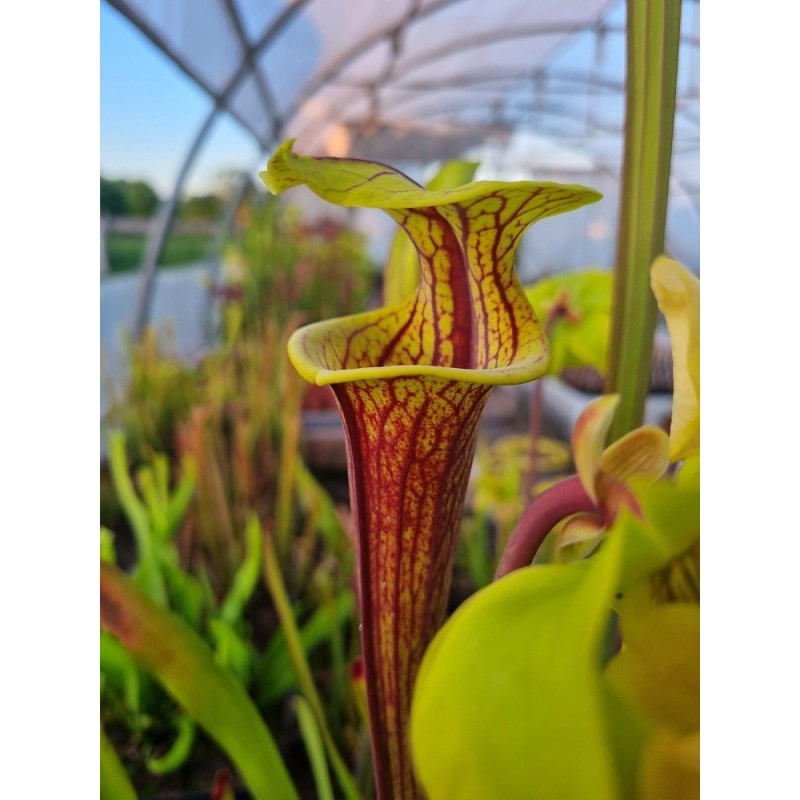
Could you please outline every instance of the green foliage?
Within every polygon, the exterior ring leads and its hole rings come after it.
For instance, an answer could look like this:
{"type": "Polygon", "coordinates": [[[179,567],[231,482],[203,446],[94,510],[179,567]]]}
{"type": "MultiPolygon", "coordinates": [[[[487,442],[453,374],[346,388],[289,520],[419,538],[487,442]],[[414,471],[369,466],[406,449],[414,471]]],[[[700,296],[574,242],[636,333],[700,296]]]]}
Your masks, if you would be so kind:
{"type": "Polygon", "coordinates": [[[101,800],[136,800],[136,793],[120,759],[101,727],[100,734],[100,794],[101,800]]]}
{"type": "Polygon", "coordinates": [[[158,680],[187,713],[215,739],[234,762],[256,798],[298,797],[273,739],[257,710],[234,675],[218,663],[209,647],[179,616],[161,607],[120,570],[104,563],[101,567],[101,618],[103,625],[121,640],[139,665],[158,680]]]}
{"type": "Polygon", "coordinates": [[[526,289],[526,296],[541,320],[550,320],[548,335],[551,347],[551,373],[556,375],[567,367],[591,366],[603,373],[606,367],[610,326],[613,277],[612,273],[586,270],[547,278],[526,289]]]}
{"type": "Polygon", "coordinates": [[[135,464],[141,464],[152,459],[156,453],[164,453],[174,458],[178,452],[176,438],[179,426],[188,416],[191,408],[201,400],[202,388],[196,369],[181,362],[155,328],[148,328],[137,341],[130,339],[127,345],[130,376],[124,388],[113,399],[106,417],[106,426],[124,431],[127,445],[135,464]]]}
{"type": "Polygon", "coordinates": [[[615,261],[614,306],[611,331],[611,344],[606,389],[621,395],[621,405],[611,431],[611,438],[616,439],[639,425],[643,416],[645,400],[650,388],[650,373],[643,365],[650,365],[657,315],[655,298],[650,290],[650,265],[664,250],[667,207],[675,114],[682,3],[669,0],[628,0],[626,40],[626,120],[620,216],[615,261]]]}
{"type": "MultiPolygon", "coordinates": [[[[168,461],[157,455],[153,463],[138,470],[135,483],[128,470],[124,435],[114,431],[109,438],[110,467],[115,488],[137,543],[137,560],[131,578],[151,606],[147,613],[152,625],[174,625],[167,620],[175,618],[214,654],[214,661],[267,709],[297,686],[294,663],[341,635],[342,626],[350,620],[354,597],[348,590],[320,608],[299,628],[299,633],[288,641],[282,630],[276,631],[264,653],[257,652],[246,615],[248,604],[260,580],[263,548],[262,531],[257,517],[251,513],[246,525],[246,550],[226,594],[214,594],[203,571],[196,575],[183,568],[176,539],[195,488],[196,472],[193,461],[185,459],[182,480],[170,491],[168,461]]],[[[126,631],[108,626],[112,633],[101,631],[102,714],[109,723],[128,729],[136,738],[141,761],[153,775],[175,771],[191,756],[195,735],[193,718],[207,727],[194,708],[187,718],[150,677],[155,667],[148,661],[143,669],[137,656],[136,643],[128,639],[126,631]],[[156,758],[152,753],[166,747],[166,752],[156,758]]],[[[113,536],[109,530],[101,530],[102,562],[114,566],[113,536]]],[[[305,479],[305,499],[324,509],[321,488],[305,479]]],[[[325,744],[334,746],[328,733],[325,744]]],[[[336,591],[334,581],[328,591],[336,591]]]]}
{"type": "Polygon", "coordinates": [[[470,577],[473,589],[477,590],[490,583],[500,554],[504,549],[511,533],[527,504],[523,491],[523,480],[532,458],[535,462],[536,473],[542,477],[542,483],[553,480],[555,476],[565,474],[572,465],[571,453],[567,444],[548,437],[538,437],[532,457],[530,436],[524,435],[503,435],[491,442],[482,441],[478,442],[471,480],[471,513],[466,516],[462,528],[458,561],[466,570],[470,577]]]}
{"type": "Polygon", "coordinates": [[[127,216],[150,217],[158,207],[159,201],[158,196],[151,186],[143,181],[110,180],[100,177],[100,213],[115,216],[127,216]]]}
{"type": "Polygon", "coordinates": [[[101,214],[105,214],[114,216],[127,214],[129,207],[128,199],[120,181],[110,181],[101,177],[100,180],[100,206],[101,214]]]}
{"type": "Polygon", "coordinates": [[[466,602],[437,635],[427,652],[418,677],[412,712],[412,749],[420,779],[430,799],[457,797],[464,800],[492,797],[558,800],[585,797],[614,799],[636,797],[636,765],[653,730],[638,709],[614,692],[605,674],[611,613],[615,604],[692,546],[699,536],[699,486],[656,485],[636,492],[644,510],[643,521],[625,511],[619,516],[599,553],[586,561],[520,570],[491,585],[466,602]]]}
{"type": "Polygon", "coordinates": [[[331,219],[320,219],[313,223],[305,223],[298,212],[271,198],[262,204],[251,203],[239,212],[244,224],[225,250],[226,281],[230,289],[237,289],[241,293],[242,323],[246,331],[259,326],[263,320],[273,320],[283,325],[297,312],[310,322],[364,309],[375,273],[362,236],[341,223],[331,219]]]}
{"type": "Polygon", "coordinates": [[[303,697],[298,695],[293,700],[293,705],[314,777],[318,800],[333,800],[334,796],[329,775],[322,736],[310,705],[303,697]]]}
{"type": "Polygon", "coordinates": [[[309,663],[305,654],[300,635],[278,564],[277,554],[269,538],[265,550],[265,577],[285,639],[287,649],[296,677],[299,688],[312,713],[329,760],[345,797],[349,800],[359,800],[359,796],[348,769],[339,752],[327,723],[323,703],[314,683],[309,663]]]}
{"type": "Polygon", "coordinates": [[[224,202],[222,198],[215,194],[189,196],[180,203],[178,211],[178,218],[188,220],[215,220],[219,218],[223,210],[224,202]]]}
{"type": "MultiPolygon", "coordinates": [[[[198,261],[208,256],[213,238],[199,233],[180,233],[172,232],[166,242],[159,261],[160,267],[179,266],[198,261]]],[[[145,234],[108,233],[106,237],[106,247],[111,273],[122,273],[137,269],[141,264],[147,244],[147,238],[145,234]]]]}

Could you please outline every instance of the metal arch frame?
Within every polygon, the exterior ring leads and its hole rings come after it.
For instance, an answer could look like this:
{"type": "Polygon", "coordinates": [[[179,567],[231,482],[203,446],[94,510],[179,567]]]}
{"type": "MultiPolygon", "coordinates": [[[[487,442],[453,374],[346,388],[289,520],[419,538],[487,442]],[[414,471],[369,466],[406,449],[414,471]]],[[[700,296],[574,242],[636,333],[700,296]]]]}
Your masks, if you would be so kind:
{"type": "MultiPolygon", "coordinates": [[[[603,82],[595,80],[590,76],[585,78],[569,78],[558,76],[558,80],[570,81],[576,85],[575,95],[586,95],[576,87],[583,86],[591,86],[602,87],[610,93],[616,93],[622,90],[622,86],[617,87],[609,82],[603,82]]],[[[346,114],[357,100],[352,101],[337,107],[338,115],[327,120],[327,125],[339,123],[346,124],[346,114]]],[[[457,105],[438,106],[434,111],[423,111],[422,114],[428,118],[437,117],[444,113],[448,113],[466,107],[463,102],[457,105]]],[[[592,123],[591,120],[586,120],[586,124],[595,131],[614,135],[620,138],[621,134],[620,129],[614,129],[596,122],[592,123]]],[[[409,90],[407,102],[413,102],[419,99],[419,95],[414,93],[426,91],[407,86],[395,86],[394,89],[402,91],[409,90]]],[[[582,121],[576,116],[561,113],[562,117],[577,121],[582,121]]],[[[691,115],[687,114],[687,120],[698,126],[696,118],[691,115]]],[[[401,107],[405,101],[401,100],[393,103],[393,108],[401,107]]],[[[524,82],[520,78],[515,88],[525,88],[524,82]]],[[[464,89],[474,89],[475,87],[465,86],[464,89]]],[[[442,91],[446,91],[447,86],[442,86],[442,91]]],[[[527,76],[525,81],[531,80],[527,76]]],[[[558,93],[562,95],[566,93],[558,93]]]]}
{"type": "MultiPolygon", "coordinates": [[[[214,123],[222,111],[228,111],[256,140],[263,150],[267,150],[270,143],[276,141],[286,124],[286,119],[270,115],[270,107],[265,106],[266,115],[273,118],[273,127],[270,140],[258,133],[228,106],[228,101],[246,75],[259,72],[254,66],[254,59],[270,45],[280,33],[311,0],[295,0],[275,19],[255,44],[244,49],[245,56],[223,90],[218,93],[173,49],[147,21],[120,0],[105,0],[140,30],[186,74],[212,97],[214,104],[191,144],[174,185],[171,197],[160,208],[155,225],[149,239],[145,258],[140,268],[142,275],[134,319],[134,334],[140,336],[148,321],[157,263],[174,220],[181,192],[192,166],[214,123]]],[[[425,9],[420,9],[418,3],[413,4],[404,24],[415,18],[428,15],[458,0],[440,0],[425,9]]],[[[403,25],[395,24],[391,30],[401,30],[403,25]]],[[[229,4],[228,9],[238,16],[234,7],[229,4]]],[[[238,29],[244,34],[241,24],[238,29]]]]}
{"type": "MultiPolygon", "coordinates": [[[[608,92],[608,96],[615,95],[624,98],[624,84],[606,79],[593,75],[570,71],[551,71],[547,67],[532,76],[526,75],[514,78],[510,76],[495,77],[496,80],[506,80],[515,82],[514,89],[525,89],[527,83],[541,77],[545,77],[549,80],[571,84],[577,89],[571,93],[577,95],[584,94],[578,87],[586,87],[596,89],[602,89],[608,92]]],[[[449,88],[463,89],[480,91],[474,84],[461,85],[442,83],[438,88],[434,81],[427,81],[419,87],[415,84],[407,84],[390,86],[396,91],[409,91],[408,101],[413,101],[412,92],[445,91],[449,88]]],[[[676,110],[689,121],[699,128],[699,120],[685,108],[686,102],[698,99],[692,95],[678,96],[678,103],[684,106],[676,110]]],[[[401,106],[404,101],[394,103],[394,108],[401,106]]],[[[557,95],[562,96],[569,93],[560,90],[557,95]]],[[[336,121],[343,119],[339,117],[336,121]]]]}
{"type": "MultiPolygon", "coordinates": [[[[619,138],[621,131],[566,112],[562,109],[545,106],[524,109],[527,113],[564,119],[579,123],[596,133],[605,134],[619,138]]],[[[699,218],[699,187],[691,186],[674,174],[669,178],[690,200],[699,218]]],[[[606,160],[595,158],[594,167],[598,172],[618,178],[619,162],[612,163],[606,160]]],[[[574,136],[584,142],[590,141],[589,137],[574,136]]],[[[448,108],[439,109],[439,113],[448,113],[448,108]]],[[[695,140],[691,142],[693,147],[699,146],[695,140]]]]}
{"type": "MultiPolygon", "coordinates": [[[[213,99],[214,105],[199,130],[187,153],[174,186],[172,196],[163,206],[151,233],[146,257],[142,265],[142,284],[136,316],[136,332],[140,332],[147,320],[156,266],[173,221],[180,194],[189,172],[220,112],[227,111],[251,134],[263,151],[267,151],[297,115],[303,104],[327,84],[334,83],[338,75],[366,50],[382,41],[395,38],[415,21],[430,16],[453,4],[459,0],[435,0],[425,9],[417,2],[412,4],[402,19],[367,34],[332,61],[321,74],[306,83],[284,114],[279,113],[267,82],[267,71],[258,66],[256,59],[312,0],[295,0],[283,9],[254,44],[249,44],[234,0],[224,0],[223,5],[238,39],[243,55],[237,68],[221,91],[217,91],[136,12],[120,0],[105,0],[131,22],[213,99]],[[233,94],[250,75],[254,78],[267,119],[271,121],[271,131],[259,132],[228,104],[233,94]]],[[[421,66],[460,51],[507,38],[525,38],[536,35],[564,35],[564,39],[582,30],[617,30],[618,25],[603,25],[602,21],[616,1],[604,3],[593,21],[578,23],[551,23],[467,36],[432,51],[420,54],[396,72],[396,55],[380,78],[379,85],[403,89],[396,81],[421,66]]],[[[699,46],[699,37],[687,34],[680,38],[692,47],[699,46]]],[[[328,121],[332,124],[341,120],[343,108],[339,107],[336,115],[328,121]]],[[[600,84],[584,79],[582,83],[600,88],[600,84]]],[[[520,79],[532,80],[531,74],[520,79]]],[[[560,41],[553,49],[563,46],[560,41]]]]}
{"type": "Polygon", "coordinates": [[[335,78],[354,61],[371,47],[386,39],[390,40],[402,32],[403,26],[409,24],[413,20],[422,19],[460,0],[437,0],[422,10],[416,3],[405,19],[404,23],[396,23],[386,26],[370,33],[338,56],[321,74],[307,83],[304,88],[300,90],[285,115],[286,127],[292,121],[303,104],[324,86],[335,78]]]}
{"type": "MultiPolygon", "coordinates": [[[[512,28],[505,31],[494,31],[490,34],[476,34],[456,40],[437,50],[421,54],[411,61],[403,65],[402,72],[394,72],[391,66],[387,69],[381,88],[403,89],[407,87],[394,82],[414,70],[457,52],[507,39],[531,38],[562,33],[565,39],[581,31],[615,31],[624,29],[603,24],[602,17],[613,3],[605,6],[598,19],[585,23],[550,23],[512,28]]],[[[318,77],[311,81],[300,91],[286,114],[287,127],[295,119],[302,105],[323,87],[329,84],[333,85],[336,77],[367,49],[396,34],[396,25],[386,27],[365,37],[346,51],[318,77]]],[[[601,87],[624,94],[624,84],[606,80],[591,75],[572,80],[588,86],[601,87]]],[[[545,67],[518,76],[517,81],[521,84],[543,74],[557,78],[545,67]]],[[[343,108],[339,107],[337,117],[326,120],[326,124],[330,125],[342,120],[343,113],[361,98],[356,98],[343,108]]],[[[692,47],[699,46],[699,38],[692,34],[684,34],[680,41],[692,47]]],[[[447,2],[429,7],[413,18],[421,18],[441,9],[447,2]]],[[[341,85],[352,88],[375,88],[369,83],[345,83],[341,85]]],[[[555,50],[563,45],[563,41],[556,44],[555,50]]],[[[570,80],[566,75],[561,80],[570,80]]]]}
{"type": "MultiPolygon", "coordinates": [[[[165,42],[158,32],[129,7],[118,0],[105,0],[139,29],[186,74],[210,95],[213,101],[213,106],[198,131],[187,152],[173,187],[172,194],[161,206],[148,241],[148,247],[140,269],[142,274],[133,323],[135,336],[140,336],[148,321],[157,264],[173,222],[182,190],[189,173],[214,123],[222,111],[227,111],[255,138],[262,150],[266,150],[271,142],[262,134],[258,133],[227,105],[229,100],[247,75],[259,71],[252,68],[253,60],[311,0],[296,0],[279,14],[254,45],[248,45],[242,26],[233,25],[238,36],[241,31],[240,44],[244,43],[243,56],[238,67],[221,92],[217,92],[204,81],[178,53],[165,42]]],[[[269,105],[265,105],[266,116],[273,120],[272,142],[276,139],[284,121],[274,115],[269,105]]],[[[233,6],[226,6],[229,12],[238,19],[238,14],[233,6]]]]}

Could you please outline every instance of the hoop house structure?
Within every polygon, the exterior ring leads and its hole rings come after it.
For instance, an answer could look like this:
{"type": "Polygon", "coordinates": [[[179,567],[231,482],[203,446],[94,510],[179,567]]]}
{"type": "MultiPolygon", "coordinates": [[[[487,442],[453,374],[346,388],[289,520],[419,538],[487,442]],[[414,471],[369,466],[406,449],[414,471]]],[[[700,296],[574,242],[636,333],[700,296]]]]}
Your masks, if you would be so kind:
{"type": "MultiPolygon", "coordinates": [[[[625,114],[625,3],[618,0],[497,0],[488,4],[482,0],[351,0],[347,3],[326,0],[106,0],[108,4],[137,28],[208,96],[207,113],[176,170],[177,178],[151,229],[132,308],[124,310],[129,325],[138,332],[152,319],[154,276],[184,188],[216,122],[226,115],[242,126],[264,157],[282,140],[294,136],[298,153],[357,157],[422,168],[432,162],[459,156],[481,161],[480,177],[527,178],[578,182],[598,188],[606,198],[600,205],[550,224],[555,235],[541,238],[531,259],[535,269],[554,271],[591,265],[612,266],[625,114]]],[[[683,0],[680,53],[666,250],[695,270],[699,270],[699,2],[683,0]]],[[[231,222],[236,192],[219,222],[222,233],[231,222]]],[[[252,176],[264,162],[240,165],[252,176]]]]}

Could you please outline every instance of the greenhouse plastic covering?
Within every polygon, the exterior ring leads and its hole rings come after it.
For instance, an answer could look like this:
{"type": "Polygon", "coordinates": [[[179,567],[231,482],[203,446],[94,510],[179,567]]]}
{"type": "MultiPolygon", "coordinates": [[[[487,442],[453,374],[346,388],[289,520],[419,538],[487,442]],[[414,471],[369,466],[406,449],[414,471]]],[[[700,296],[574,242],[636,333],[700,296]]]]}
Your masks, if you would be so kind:
{"type": "MultiPolygon", "coordinates": [[[[625,3],[600,0],[295,0],[108,0],[213,98],[217,110],[230,112],[267,152],[283,138],[296,137],[298,152],[420,162],[456,156],[481,143],[508,148],[521,130],[549,141],[550,147],[528,147],[519,167],[544,173],[555,163],[559,171],[618,173],[624,120],[625,36],[625,3]]],[[[674,149],[673,185],[699,210],[699,3],[684,1],[674,149]]]]}
{"type": "MultiPolygon", "coordinates": [[[[276,145],[288,137],[297,138],[297,153],[356,157],[388,162],[421,180],[433,162],[462,156],[480,162],[477,179],[566,181],[591,186],[604,194],[604,202],[540,223],[538,236],[524,239],[516,262],[520,276],[527,282],[552,272],[613,264],[625,116],[625,1],[617,0],[294,0],[106,0],[210,96],[209,111],[185,157],[172,192],[153,224],[146,256],[138,273],[107,282],[102,316],[111,377],[122,360],[119,331],[124,323],[140,331],[147,321],[173,320],[179,353],[196,354],[208,324],[209,294],[186,269],[171,295],[169,275],[158,275],[158,260],[187,177],[215,119],[230,114],[252,137],[262,155],[258,165],[241,165],[251,181],[276,145]]],[[[683,0],[672,165],[665,250],[695,271],[699,271],[700,142],[699,7],[697,0],[683,0]]],[[[375,242],[387,241],[392,232],[367,214],[347,217],[375,242]]],[[[210,276],[219,268],[211,263],[196,266],[210,276]]]]}

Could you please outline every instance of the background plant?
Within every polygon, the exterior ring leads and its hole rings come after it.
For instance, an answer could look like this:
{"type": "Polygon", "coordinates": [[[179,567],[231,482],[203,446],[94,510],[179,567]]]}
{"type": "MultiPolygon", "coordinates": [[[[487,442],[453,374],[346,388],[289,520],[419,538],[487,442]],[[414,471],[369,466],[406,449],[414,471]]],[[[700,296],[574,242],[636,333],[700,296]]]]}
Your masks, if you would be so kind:
{"type": "MultiPolygon", "coordinates": [[[[287,367],[285,340],[297,321],[363,302],[371,279],[362,240],[339,226],[301,236],[298,218],[291,215],[292,223],[274,223],[281,236],[270,239],[243,234],[239,278],[221,291],[220,344],[196,364],[183,364],[170,353],[162,333],[152,330],[131,347],[130,383],[106,419],[108,462],[105,468],[102,547],[108,562],[116,562],[113,531],[133,534],[133,547],[120,535],[126,565],[157,608],[173,614],[201,638],[218,664],[232,675],[269,723],[289,713],[313,753],[314,731],[301,704],[285,705],[299,688],[302,665],[321,682],[320,696],[324,697],[328,746],[343,746],[349,761],[358,745],[360,720],[351,696],[349,672],[354,636],[351,543],[338,509],[304,463],[299,451],[300,412],[304,393],[302,383],[287,367]],[[270,603],[262,578],[263,537],[268,533],[275,539],[281,569],[287,575],[283,620],[269,618],[270,603]],[[355,270],[349,283],[339,281],[339,292],[307,290],[282,298],[296,259],[303,259],[311,288],[335,277],[349,257],[355,270]],[[172,507],[168,487],[180,481],[181,507],[172,507]],[[284,236],[295,239],[291,248],[280,249],[284,236]],[[164,519],[169,518],[169,534],[162,533],[164,519]]],[[[150,670],[135,662],[116,638],[102,632],[103,716],[117,746],[129,738],[139,781],[153,781],[143,772],[174,773],[200,746],[195,712],[185,710],[150,670]]],[[[274,207],[259,211],[258,226],[287,213],[274,207]]]]}

